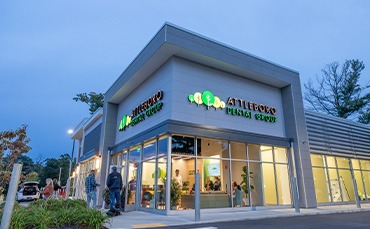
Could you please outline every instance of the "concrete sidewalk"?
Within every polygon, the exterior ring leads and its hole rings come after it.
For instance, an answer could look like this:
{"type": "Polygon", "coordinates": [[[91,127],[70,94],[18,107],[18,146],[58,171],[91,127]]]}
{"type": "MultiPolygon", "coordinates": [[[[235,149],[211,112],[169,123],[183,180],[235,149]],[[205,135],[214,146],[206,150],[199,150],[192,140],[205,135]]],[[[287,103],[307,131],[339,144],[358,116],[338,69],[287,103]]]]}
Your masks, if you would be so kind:
{"type": "Polygon", "coordinates": [[[250,207],[236,208],[206,209],[201,210],[200,222],[194,222],[195,214],[194,210],[173,211],[172,210],[168,216],[136,211],[124,213],[120,216],[111,218],[110,224],[105,225],[109,228],[119,229],[130,228],[138,228],[157,227],[181,225],[200,223],[235,221],[248,219],[253,220],[269,218],[274,218],[291,217],[308,215],[325,214],[342,213],[366,211],[370,211],[370,203],[360,205],[363,208],[357,208],[356,204],[328,206],[319,206],[318,208],[310,209],[300,209],[301,213],[295,213],[295,208],[279,207],[258,207],[252,211],[250,207]]]}

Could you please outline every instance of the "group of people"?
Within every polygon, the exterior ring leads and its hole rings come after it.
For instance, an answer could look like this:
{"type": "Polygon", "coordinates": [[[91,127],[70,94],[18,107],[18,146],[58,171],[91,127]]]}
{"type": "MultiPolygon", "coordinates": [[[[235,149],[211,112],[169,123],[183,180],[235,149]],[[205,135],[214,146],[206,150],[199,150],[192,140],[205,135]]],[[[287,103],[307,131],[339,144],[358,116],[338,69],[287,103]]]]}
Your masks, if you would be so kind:
{"type": "Polygon", "coordinates": [[[47,199],[54,195],[54,196],[58,196],[59,189],[61,189],[61,187],[58,183],[57,179],[55,178],[52,180],[51,178],[47,178],[46,181],[46,185],[42,191],[40,191],[40,194],[42,194],[42,198],[46,200],[47,199]]]}
{"type": "Polygon", "coordinates": [[[208,191],[220,191],[221,189],[221,182],[218,176],[215,176],[214,178],[214,182],[212,182],[208,176],[206,179],[205,186],[205,190],[208,191]]]}
{"type": "MultiPolygon", "coordinates": [[[[121,198],[120,194],[123,186],[122,177],[122,176],[118,171],[117,173],[117,168],[118,167],[114,166],[112,168],[112,172],[108,175],[107,179],[106,184],[109,189],[110,197],[110,210],[117,210],[121,210],[121,198]],[[115,205],[117,202],[118,208],[119,209],[117,209],[115,205]]],[[[89,207],[92,200],[92,208],[96,209],[96,188],[101,185],[97,183],[95,179],[95,170],[91,170],[89,175],[86,179],[85,184],[87,198],[86,202],[89,207]]]]}

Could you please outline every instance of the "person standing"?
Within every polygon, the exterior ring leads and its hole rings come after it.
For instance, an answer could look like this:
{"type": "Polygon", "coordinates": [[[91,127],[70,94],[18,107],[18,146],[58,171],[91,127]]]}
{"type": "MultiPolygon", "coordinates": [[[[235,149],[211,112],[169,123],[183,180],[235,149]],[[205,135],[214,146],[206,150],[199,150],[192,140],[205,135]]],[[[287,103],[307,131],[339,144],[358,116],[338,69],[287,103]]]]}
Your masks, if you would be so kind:
{"type": "Polygon", "coordinates": [[[86,179],[85,184],[87,199],[86,201],[88,206],[90,207],[90,203],[92,199],[93,204],[92,208],[95,209],[96,207],[96,187],[101,185],[96,183],[95,176],[95,170],[91,170],[89,175],[86,179]]]}
{"type": "Polygon", "coordinates": [[[54,190],[53,185],[53,180],[51,178],[47,178],[46,180],[46,184],[47,184],[44,188],[44,189],[39,193],[43,195],[43,199],[46,200],[52,195],[54,190]]]}
{"type": "Polygon", "coordinates": [[[115,205],[115,200],[118,205],[119,205],[119,209],[121,209],[121,201],[120,192],[122,188],[123,184],[122,183],[122,177],[120,173],[118,172],[117,171],[117,167],[115,166],[112,167],[112,172],[108,175],[107,182],[107,187],[109,188],[110,194],[110,210],[116,210],[115,205]]]}
{"type": "Polygon", "coordinates": [[[175,175],[172,179],[176,181],[179,185],[181,188],[182,186],[182,177],[179,173],[179,169],[176,169],[175,171],[175,175]]]}
{"type": "Polygon", "coordinates": [[[58,192],[60,188],[61,189],[60,185],[59,185],[57,180],[55,177],[53,180],[53,185],[54,191],[53,195],[56,196],[58,196],[58,192]]]}

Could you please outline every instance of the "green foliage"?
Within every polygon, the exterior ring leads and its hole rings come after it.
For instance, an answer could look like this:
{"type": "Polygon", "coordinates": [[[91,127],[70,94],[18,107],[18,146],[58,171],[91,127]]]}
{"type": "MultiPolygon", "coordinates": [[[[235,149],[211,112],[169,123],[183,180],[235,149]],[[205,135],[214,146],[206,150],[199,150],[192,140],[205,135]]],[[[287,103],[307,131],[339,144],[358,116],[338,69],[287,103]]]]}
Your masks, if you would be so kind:
{"type": "Polygon", "coordinates": [[[70,162],[70,158],[69,154],[64,154],[57,158],[49,158],[45,160],[45,164],[42,170],[42,172],[40,176],[40,184],[41,186],[45,186],[45,180],[48,178],[53,178],[51,179],[58,178],[59,176],[60,168],[62,169],[61,172],[61,177],[60,182],[61,186],[67,185],[66,184],[68,177],[69,166],[70,162]]]}
{"type": "Polygon", "coordinates": [[[80,101],[89,105],[90,109],[89,107],[90,114],[93,114],[98,108],[103,107],[104,101],[104,94],[100,93],[90,92],[89,94],[85,93],[80,93],[75,95],[77,96],[72,99],[76,101],[80,101]]]}
{"type": "MultiPolygon", "coordinates": [[[[250,179],[253,179],[253,175],[252,177],[253,172],[249,172],[249,179],[248,176],[248,168],[247,166],[243,166],[243,174],[241,174],[242,179],[243,179],[241,183],[240,184],[241,188],[247,196],[249,192],[249,183],[250,179]]],[[[255,189],[253,185],[250,185],[251,190],[255,189]]]]}
{"type": "Polygon", "coordinates": [[[357,60],[346,60],[339,70],[339,63],[336,62],[329,64],[323,69],[321,78],[317,77],[317,84],[315,87],[311,80],[306,84],[304,86],[306,90],[304,94],[305,99],[310,106],[309,108],[319,112],[321,112],[338,117],[347,118],[355,116],[359,118],[360,121],[366,121],[366,112],[362,111],[370,104],[370,93],[365,93],[365,90],[369,88],[369,84],[363,87],[360,86],[359,81],[361,74],[365,67],[364,62],[357,60]]]}
{"type": "Polygon", "coordinates": [[[179,201],[181,197],[182,191],[182,189],[179,183],[174,179],[172,179],[171,182],[171,191],[170,200],[171,206],[175,206],[179,204],[179,201]]]}
{"type": "MultiPolygon", "coordinates": [[[[50,199],[46,201],[38,200],[33,202],[26,208],[22,207],[18,204],[15,205],[10,228],[13,229],[35,228],[39,229],[55,228],[59,228],[67,226],[82,228],[94,228],[98,229],[102,227],[104,223],[108,223],[109,219],[98,210],[88,208],[86,202],[82,200],[66,200],[50,199]]],[[[1,215],[4,206],[2,205],[0,208],[1,215]]]]}

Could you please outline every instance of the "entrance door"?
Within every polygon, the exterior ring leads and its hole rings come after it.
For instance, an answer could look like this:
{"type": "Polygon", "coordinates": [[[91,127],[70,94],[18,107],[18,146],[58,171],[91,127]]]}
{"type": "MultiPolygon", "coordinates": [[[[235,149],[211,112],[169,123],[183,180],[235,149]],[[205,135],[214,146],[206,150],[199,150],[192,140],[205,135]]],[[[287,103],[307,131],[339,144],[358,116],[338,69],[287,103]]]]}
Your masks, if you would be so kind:
{"type": "Polygon", "coordinates": [[[126,189],[126,200],[125,211],[132,211],[136,209],[137,208],[136,203],[136,198],[138,185],[137,181],[138,169],[140,165],[139,161],[140,157],[140,148],[133,148],[135,149],[130,149],[126,168],[126,181],[125,185],[126,189]]]}

